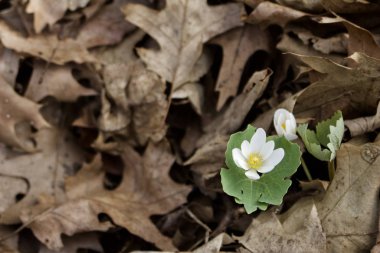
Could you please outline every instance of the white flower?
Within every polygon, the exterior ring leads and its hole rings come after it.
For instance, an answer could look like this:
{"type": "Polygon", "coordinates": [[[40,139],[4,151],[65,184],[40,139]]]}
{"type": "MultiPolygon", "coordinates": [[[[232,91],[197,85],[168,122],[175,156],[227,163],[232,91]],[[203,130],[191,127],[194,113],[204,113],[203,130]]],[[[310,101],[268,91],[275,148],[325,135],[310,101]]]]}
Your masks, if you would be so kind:
{"type": "Polygon", "coordinates": [[[232,156],[234,161],[237,166],[245,170],[246,170],[245,175],[249,178],[253,180],[257,180],[261,177],[257,172],[263,173],[267,173],[273,170],[276,165],[280,163],[283,158],[285,153],[283,148],[279,148],[274,150],[274,141],[270,141],[266,142],[266,133],[262,128],[258,128],[252,137],[250,143],[248,140],[244,140],[241,145],[241,149],[235,147],[232,151],[232,156]]]}
{"type": "Polygon", "coordinates": [[[280,108],[275,111],[274,116],[274,126],[278,135],[281,136],[285,136],[286,139],[290,141],[297,139],[298,137],[296,134],[296,129],[297,127],[295,118],[293,114],[285,109],[280,108]]]}

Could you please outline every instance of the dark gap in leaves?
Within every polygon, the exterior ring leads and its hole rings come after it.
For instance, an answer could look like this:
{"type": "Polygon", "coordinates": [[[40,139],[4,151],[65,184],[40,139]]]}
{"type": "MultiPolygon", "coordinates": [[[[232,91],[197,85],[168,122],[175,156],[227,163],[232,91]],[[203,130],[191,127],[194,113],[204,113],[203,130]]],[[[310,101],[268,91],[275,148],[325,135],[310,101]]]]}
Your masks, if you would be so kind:
{"type": "Polygon", "coordinates": [[[102,153],[102,159],[103,167],[105,171],[105,175],[103,183],[106,190],[113,190],[117,188],[120,184],[122,181],[123,177],[124,163],[120,156],[117,156],[106,153],[102,153]]]}
{"type": "Polygon", "coordinates": [[[191,171],[189,166],[182,166],[176,162],[172,165],[172,166],[169,172],[170,177],[175,181],[182,184],[191,184],[191,171]]]}
{"type": "Polygon", "coordinates": [[[16,203],[22,200],[25,196],[25,194],[23,193],[19,193],[15,195],[15,199],[16,203]]]}
{"type": "Polygon", "coordinates": [[[111,229],[110,231],[101,233],[99,240],[102,247],[105,253],[119,253],[130,252],[136,250],[141,250],[152,251],[159,250],[154,245],[138,237],[131,233],[127,230],[120,227],[115,228],[117,229],[111,229]]]}
{"type": "Polygon", "coordinates": [[[25,228],[18,233],[19,237],[18,242],[18,252],[23,253],[34,253],[39,252],[40,248],[40,243],[31,230],[27,228],[25,228]]]}
{"type": "Polygon", "coordinates": [[[160,49],[160,45],[150,36],[147,34],[137,43],[136,43],[134,51],[136,56],[138,57],[138,55],[136,51],[137,48],[148,48],[152,50],[158,50],[160,49]]]}
{"type": "Polygon", "coordinates": [[[113,224],[114,224],[113,220],[112,219],[108,214],[104,213],[99,213],[97,216],[98,220],[100,223],[109,222],[113,224]]]}
{"type": "Polygon", "coordinates": [[[262,70],[268,67],[271,59],[269,55],[266,51],[262,50],[258,50],[251,56],[249,58],[245,65],[244,70],[243,70],[239,85],[239,93],[241,93],[245,86],[248,81],[252,75],[254,73],[257,71],[262,70]]]}
{"type": "Polygon", "coordinates": [[[172,85],[168,82],[165,82],[165,89],[164,94],[166,95],[167,99],[170,95],[172,85]]]}
{"type": "Polygon", "coordinates": [[[78,248],[80,249],[77,249],[76,253],[102,253],[100,252],[95,250],[82,248],[78,248]]]}
{"type": "Polygon", "coordinates": [[[82,147],[86,149],[88,153],[93,154],[97,153],[96,152],[91,146],[91,145],[96,139],[98,135],[98,130],[94,128],[85,128],[77,127],[73,127],[72,126],[71,131],[75,137],[77,137],[78,142],[82,147]]]}
{"type": "MultiPolygon", "coordinates": [[[[213,62],[209,71],[210,72],[212,77],[215,82],[216,83],[220,70],[223,59],[223,49],[220,45],[214,44],[207,44],[207,49],[208,49],[212,50],[213,54],[213,62]]],[[[212,87],[213,89],[215,88],[213,87],[212,87]]]]}
{"type": "MultiPolygon", "coordinates": [[[[305,152],[303,156],[305,162],[308,167],[309,170],[313,179],[317,179],[329,181],[328,170],[328,166],[327,162],[319,160],[307,152],[305,152]]],[[[302,173],[299,171],[303,171],[303,169],[299,168],[296,174],[296,178],[298,173],[302,173]]]]}
{"type": "MultiPolygon", "coordinates": [[[[168,117],[167,115],[166,123],[173,128],[177,128],[181,130],[184,135],[184,129],[193,122],[195,121],[199,121],[200,119],[198,114],[197,114],[189,103],[185,103],[187,104],[171,104],[169,110],[168,117]]],[[[169,137],[171,133],[170,134],[168,130],[168,133],[169,137]]],[[[176,137],[180,137],[183,138],[180,136],[176,135],[176,137]]]]}
{"type": "Polygon", "coordinates": [[[298,26],[304,28],[304,30],[309,32],[314,35],[321,38],[327,38],[335,35],[339,33],[347,32],[347,31],[343,24],[341,23],[320,24],[320,23],[314,21],[307,17],[304,17],[297,20],[292,21],[288,24],[298,26]]]}
{"type": "Polygon", "coordinates": [[[185,207],[180,207],[176,209],[175,210],[163,215],[151,215],[150,219],[160,231],[164,235],[169,237],[173,237],[176,232],[179,228],[179,227],[182,221],[183,222],[186,211],[185,207]]]}
{"type": "Polygon", "coordinates": [[[17,72],[16,81],[15,90],[18,94],[23,95],[24,95],[26,91],[31,77],[33,72],[33,62],[32,58],[27,58],[20,60],[18,74],[17,72]]]}
{"type": "Polygon", "coordinates": [[[3,0],[1,1],[0,2],[0,11],[1,11],[11,8],[12,6],[11,0],[3,0]]]}
{"type": "Polygon", "coordinates": [[[212,6],[213,5],[219,5],[224,4],[231,3],[234,1],[228,0],[207,0],[207,4],[212,6]]]}
{"type": "Polygon", "coordinates": [[[270,35],[271,39],[273,39],[272,43],[277,44],[281,39],[281,37],[283,33],[283,28],[281,26],[273,24],[274,25],[269,25],[267,29],[270,35]]]}

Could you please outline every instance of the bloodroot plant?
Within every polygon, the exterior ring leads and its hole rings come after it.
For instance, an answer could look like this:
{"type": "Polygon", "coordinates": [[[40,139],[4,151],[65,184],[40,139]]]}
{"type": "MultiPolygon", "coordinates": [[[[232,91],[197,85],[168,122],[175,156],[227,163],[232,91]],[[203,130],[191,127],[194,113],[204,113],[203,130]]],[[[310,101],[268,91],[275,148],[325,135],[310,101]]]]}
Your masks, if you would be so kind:
{"type": "Polygon", "coordinates": [[[262,210],[266,210],[269,205],[280,205],[292,182],[289,178],[295,173],[300,164],[301,151],[298,145],[290,142],[285,137],[273,136],[267,137],[265,132],[262,128],[257,129],[249,124],[246,130],[231,135],[227,145],[227,149],[225,154],[226,158],[225,162],[228,168],[222,168],[221,174],[223,190],[229,195],[234,197],[236,202],[243,205],[247,213],[252,213],[258,209],[262,210]]]}

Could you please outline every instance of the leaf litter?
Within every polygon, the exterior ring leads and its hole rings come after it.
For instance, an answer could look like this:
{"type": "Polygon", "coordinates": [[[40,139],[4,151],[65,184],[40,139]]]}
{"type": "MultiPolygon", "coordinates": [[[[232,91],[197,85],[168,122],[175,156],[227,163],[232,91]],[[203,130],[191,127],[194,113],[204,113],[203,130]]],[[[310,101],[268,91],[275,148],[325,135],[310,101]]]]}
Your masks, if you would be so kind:
{"type": "MultiPolygon", "coordinates": [[[[0,6],[0,252],[24,253],[75,252],[235,252],[313,252],[379,252],[379,191],[380,187],[379,142],[379,37],[380,19],[376,16],[380,6],[372,1],[282,1],[126,0],[66,0],[53,4],[47,0],[10,1],[0,6]],[[314,180],[309,183],[301,168],[282,179],[293,183],[282,202],[265,203],[265,210],[249,215],[232,198],[223,193],[220,178],[220,168],[225,167],[224,161],[229,135],[245,129],[249,123],[274,135],[273,114],[277,108],[285,108],[294,113],[299,123],[308,123],[309,129],[321,128],[316,124],[331,117],[337,109],[343,112],[345,132],[336,134],[343,143],[340,149],[333,147],[337,157],[335,177],[330,181],[325,173],[327,165],[306,154],[305,147],[300,148],[314,180]]],[[[328,142],[321,137],[324,146],[328,142]]]]}

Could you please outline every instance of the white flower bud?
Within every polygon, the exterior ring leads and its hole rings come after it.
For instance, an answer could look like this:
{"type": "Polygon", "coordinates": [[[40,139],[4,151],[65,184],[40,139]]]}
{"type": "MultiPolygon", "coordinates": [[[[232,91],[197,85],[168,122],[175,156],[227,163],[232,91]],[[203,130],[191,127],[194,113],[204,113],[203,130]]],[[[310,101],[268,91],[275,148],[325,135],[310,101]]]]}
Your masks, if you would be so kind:
{"type": "Polygon", "coordinates": [[[296,130],[297,126],[295,118],[293,114],[285,109],[281,108],[275,111],[274,116],[274,126],[278,135],[281,136],[285,136],[286,139],[290,141],[297,139],[298,137],[296,134],[296,130]]]}

